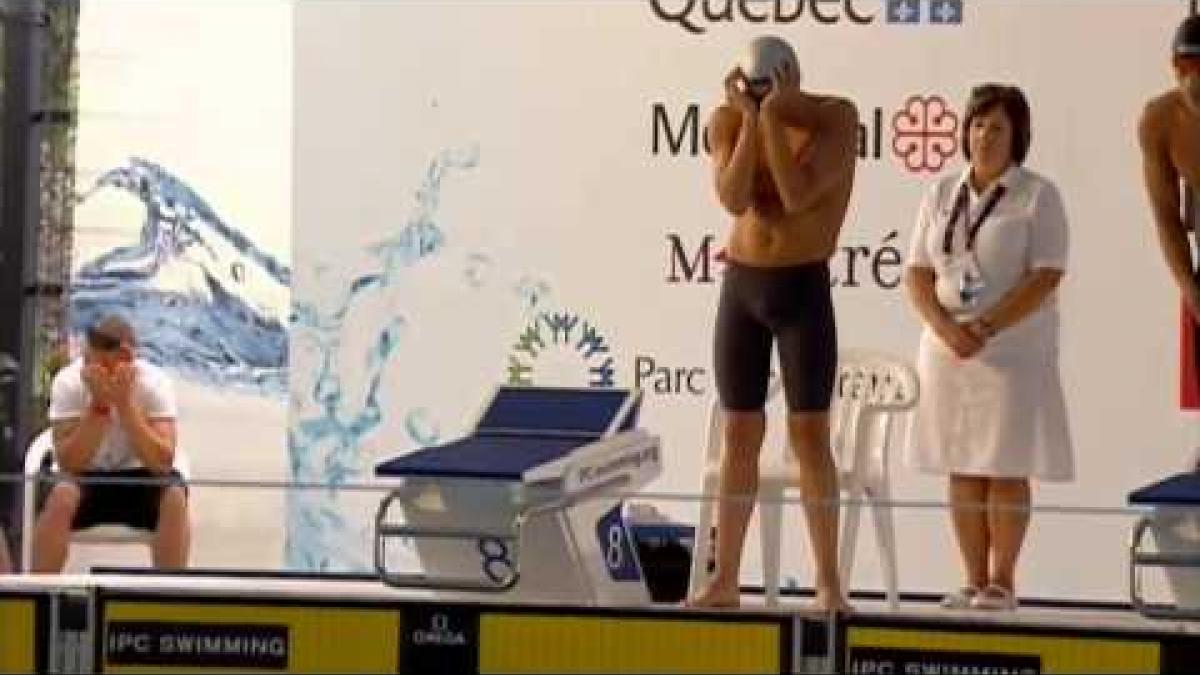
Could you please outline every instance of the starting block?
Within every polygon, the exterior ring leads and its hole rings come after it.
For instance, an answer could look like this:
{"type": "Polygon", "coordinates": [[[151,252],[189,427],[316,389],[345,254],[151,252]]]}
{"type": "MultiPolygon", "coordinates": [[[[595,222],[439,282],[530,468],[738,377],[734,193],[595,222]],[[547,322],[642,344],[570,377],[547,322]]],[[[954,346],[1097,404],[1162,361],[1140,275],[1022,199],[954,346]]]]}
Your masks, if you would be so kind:
{"type": "Polygon", "coordinates": [[[1145,617],[1200,620],[1200,470],[1179,474],[1143,487],[1130,494],[1128,500],[1131,505],[1152,506],[1152,510],[1135,522],[1130,552],[1130,593],[1132,606],[1145,617]],[[1175,603],[1150,603],[1143,595],[1141,574],[1142,568],[1163,568],[1175,603]],[[1157,551],[1146,551],[1142,543],[1147,533],[1152,535],[1157,551]]]}
{"type": "Polygon", "coordinates": [[[381,580],[390,586],[460,591],[509,592],[523,600],[578,604],[646,605],[650,597],[625,517],[622,496],[642,487],[661,472],[660,439],[637,427],[641,392],[628,390],[521,387],[499,387],[469,434],[458,440],[385,460],[376,465],[375,478],[393,487],[379,505],[375,521],[375,568],[381,580]],[[389,546],[411,543],[423,568],[418,573],[392,569],[389,546]]]}

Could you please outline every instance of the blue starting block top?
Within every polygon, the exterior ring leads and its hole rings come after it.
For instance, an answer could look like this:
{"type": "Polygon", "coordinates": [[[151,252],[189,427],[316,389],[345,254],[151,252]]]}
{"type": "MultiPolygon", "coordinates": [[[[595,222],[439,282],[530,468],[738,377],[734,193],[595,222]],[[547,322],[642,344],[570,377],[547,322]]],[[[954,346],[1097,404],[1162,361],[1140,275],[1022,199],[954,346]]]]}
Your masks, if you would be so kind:
{"type": "Polygon", "coordinates": [[[496,432],[535,435],[544,433],[594,439],[616,431],[632,430],[637,420],[637,397],[633,391],[613,389],[581,389],[522,387],[500,387],[477,424],[475,433],[482,434],[496,432]]]}
{"type": "Polygon", "coordinates": [[[382,477],[416,476],[508,480],[517,481],[528,470],[563,457],[581,444],[580,438],[552,438],[541,436],[526,437],[506,435],[492,436],[480,435],[467,437],[448,444],[430,447],[380,463],[376,468],[376,475],[382,477]]]}
{"type": "Polygon", "coordinates": [[[378,463],[375,473],[380,477],[410,477],[415,476],[519,481],[524,473],[540,465],[562,458],[577,448],[616,432],[632,429],[636,426],[640,399],[636,392],[612,389],[566,389],[527,387],[500,387],[483,413],[471,434],[454,442],[427,448],[378,463]]]}
{"type": "Polygon", "coordinates": [[[1129,503],[1135,505],[1183,505],[1200,506],[1200,470],[1178,474],[1143,487],[1131,493],[1128,498],[1129,503]]]}

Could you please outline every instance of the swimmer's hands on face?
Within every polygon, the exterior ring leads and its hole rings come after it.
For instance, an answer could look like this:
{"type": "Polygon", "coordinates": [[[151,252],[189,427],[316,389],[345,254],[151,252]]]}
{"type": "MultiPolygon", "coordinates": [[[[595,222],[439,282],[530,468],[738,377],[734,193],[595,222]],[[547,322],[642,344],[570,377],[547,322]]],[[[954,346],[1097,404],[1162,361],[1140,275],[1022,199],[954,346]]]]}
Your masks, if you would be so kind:
{"type": "MultiPolygon", "coordinates": [[[[785,63],[773,70],[771,74],[772,87],[761,104],[761,114],[766,123],[783,122],[789,108],[793,106],[799,92],[799,73],[789,65],[785,63]]],[[[798,163],[805,164],[812,159],[815,153],[815,145],[812,141],[812,133],[806,129],[788,125],[791,144],[796,154],[795,158],[798,163]]]]}
{"type": "Polygon", "coordinates": [[[741,85],[745,80],[745,74],[739,66],[733,68],[726,76],[724,82],[725,93],[728,104],[736,109],[746,118],[757,118],[759,111],[758,104],[743,89],[741,85]]]}
{"type": "Polygon", "coordinates": [[[771,70],[771,79],[772,85],[770,90],[764,98],[761,106],[763,115],[775,117],[785,110],[799,92],[799,73],[786,62],[771,70]]]}

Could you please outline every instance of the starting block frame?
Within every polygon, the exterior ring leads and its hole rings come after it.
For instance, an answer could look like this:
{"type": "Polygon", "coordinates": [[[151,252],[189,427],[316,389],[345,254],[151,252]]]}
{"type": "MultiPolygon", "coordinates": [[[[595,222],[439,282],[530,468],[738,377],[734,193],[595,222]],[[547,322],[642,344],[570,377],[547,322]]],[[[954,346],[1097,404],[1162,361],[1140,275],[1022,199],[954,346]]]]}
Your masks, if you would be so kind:
{"type": "Polygon", "coordinates": [[[1138,489],[1129,495],[1129,502],[1134,505],[1154,507],[1148,513],[1140,517],[1134,525],[1130,544],[1129,587],[1131,605],[1141,615],[1154,619],[1200,620],[1200,472],[1185,472],[1138,489]],[[1141,573],[1148,568],[1159,568],[1164,571],[1175,599],[1175,604],[1152,602],[1145,597],[1141,573]],[[1148,533],[1155,541],[1157,551],[1148,551],[1144,543],[1148,533]]]}
{"type": "Polygon", "coordinates": [[[385,460],[376,466],[376,479],[398,483],[382,500],[375,514],[374,565],[380,580],[390,587],[492,593],[514,592],[523,599],[589,604],[648,605],[649,596],[631,532],[624,521],[622,495],[637,489],[656,476],[662,467],[659,439],[636,427],[642,392],[633,390],[526,387],[499,387],[479,416],[471,433],[456,441],[385,460]],[[422,572],[398,571],[389,563],[389,544],[412,542],[422,566],[422,572]],[[404,513],[403,522],[394,522],[391,516],[398,509],[404,513]]]}

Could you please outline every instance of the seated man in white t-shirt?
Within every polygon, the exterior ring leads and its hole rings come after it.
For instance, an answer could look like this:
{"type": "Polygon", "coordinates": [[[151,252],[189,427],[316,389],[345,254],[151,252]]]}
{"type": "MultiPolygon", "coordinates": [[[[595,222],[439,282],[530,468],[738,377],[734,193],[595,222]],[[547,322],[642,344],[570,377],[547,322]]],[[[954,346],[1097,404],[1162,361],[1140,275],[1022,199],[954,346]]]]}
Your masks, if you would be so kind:
{"type": "Polygon", "coordinates": [[[84,356],[62,369],[53,380],[48,417],[53,427],[55,458],[62,476],[52,487],[37,521],[34,537],[33,572],[52,573],[61,571],[66,561],[71,532],[100,524],[119,524],[154,532],[152,555],[157,568],[177,569],[186,566],[190,543],[186,489],[174,465],[176,441],[176,405],[172,386],[164,371],[134,356],[136,339],[131,325],[119,317],[107,317],[87,330],[84,356]],[[117,478],[119,482],[102,482],[106,478],[117,478]],[[89,482],[88,478],[101,478],[101,482],[89,482]]]}

